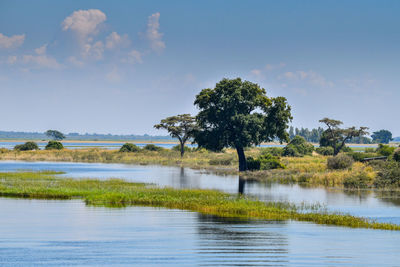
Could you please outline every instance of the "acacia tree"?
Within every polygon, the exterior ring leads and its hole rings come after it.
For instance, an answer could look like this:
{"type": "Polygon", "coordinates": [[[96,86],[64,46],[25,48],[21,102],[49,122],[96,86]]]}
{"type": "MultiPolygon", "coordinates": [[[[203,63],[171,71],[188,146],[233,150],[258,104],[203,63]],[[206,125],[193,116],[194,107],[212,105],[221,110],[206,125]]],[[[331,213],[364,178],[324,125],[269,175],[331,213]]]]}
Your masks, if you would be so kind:
{"type": "Polygon", "coordinates": [[[171,137],[178,139],[180,143],[180,147],[181,157],[183,157],[185,152],[184,147],[189,138],[191,138],[196,125],[195,122],[195,118],[188,114],[180,114],[182,115],[171,116],[161,120],[160,124],[153,125],[155,129],[166,129],[169,133],[171,137]]]}
{"type": "Polygon", "coordinates": [[[49,130],[45,132],[46,136],[55,140],[62,140],[66,138],[64,134],[56,130],[49,130]]]}
{"type": "Polygon", "coordinates": [[[373,134],[371,136],[374,142],[381,143],[389,144],[388,143],[393,140],[391,131],[385,130],[379,130],[381,131],[373,132],[373,134]]]}
{"type": "Polygon", "coordinates": [[[350,140],[352,138],[357,137],[361,137],[368,134],[368,127],[360,127],[358,130],[355,126],[344,129],[338,127],[344,123],[341,121],[327,118],[323,118],[318,122],[324,123],[328,128],[324,131],[320,140],[320,146],[331,146],[334,150],[334,155],[337,155],[342,149],[345,145],[346,141],[350,140]]]}
{"type": "Polygon", "coordinates": [[[236,149],[239,160],[239,171],[247,171],[247,165],[244,148],[253,145],[258,145],[263,142],[273,141],[277,138],[281,141],[288,141],[288,134],[286,130],[289,122],[292,119],[290,109],[284,97],[271,98],[266,96],[266,91],[257,84],[247,81],[243,81],[239,78],[233,79],[227,79],[225,78],[216,84],[215,89],[205,88],[197,95],[194,103],[200,110],[196,118],[199,128],[195,131],[194,138],[195,142],[201,147],[215,151],[219,151],[226,147],[232,147],[236,149]]]}

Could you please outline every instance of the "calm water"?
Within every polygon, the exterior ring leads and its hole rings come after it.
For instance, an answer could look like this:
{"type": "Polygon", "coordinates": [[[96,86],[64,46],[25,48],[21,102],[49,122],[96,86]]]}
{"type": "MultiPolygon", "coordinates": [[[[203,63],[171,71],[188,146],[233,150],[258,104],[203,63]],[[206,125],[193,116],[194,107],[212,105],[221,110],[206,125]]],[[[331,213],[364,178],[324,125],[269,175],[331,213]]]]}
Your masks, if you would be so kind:
{"type": "MultiPolygon", "coordinates": [[[[181,266],[204,265],[212,266],[219,265],[325,266],[400,266],[400,233],[387,231],[355,229],[315,225],[310,223],[263,221],[240,221],[232,219],[223,219],[191,212],[151,208],[133,207],[121,209],[112,209],[87,206],[80,201],[53,201],[0,198],[0,259],[0,266],[41,265],[162,265],[181,266]]],[[[211,188],[233,193],[237,192],[239,185],[238,176],[220,176],[195,170],[172,167],[141,166],[114,164],[57,163],[45,162],[11,162],[0,162],[0,171],[31,170],[56,170],[68,172],[64,175],[79,178],[84,177],[94,177],[101,178],[118,177],[137,182],[145,182],[180,188],[211,188]]],[[[273,184],[245,183],[243,192],[257,197],[262,200],[287,201],[325,204],[329,209],[396,223],[400,223],[400,199],[398,194],[381,196],[368,191],[361,194],[347,193],[340,190],[310,189],[294,186],[273,184]]]]}

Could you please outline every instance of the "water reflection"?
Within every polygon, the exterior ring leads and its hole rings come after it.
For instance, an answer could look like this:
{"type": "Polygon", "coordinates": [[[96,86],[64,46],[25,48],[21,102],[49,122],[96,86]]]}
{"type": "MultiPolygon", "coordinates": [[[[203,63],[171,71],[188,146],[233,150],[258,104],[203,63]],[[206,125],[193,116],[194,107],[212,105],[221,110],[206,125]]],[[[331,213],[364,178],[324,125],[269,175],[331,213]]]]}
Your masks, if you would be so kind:
{"type": "Polygon", "coordinates": [[[232,266],[255,265],[285,265],[288,261],[288,237],[279,231],[279,228],[284,229],[287,222],[275,221],[252,221],[229,218],[222,218],[213,216],[198,214],[198,233],[199,237],[198,244],[198,253],[201,259],[202,265],[225,265],[232,266]]]}

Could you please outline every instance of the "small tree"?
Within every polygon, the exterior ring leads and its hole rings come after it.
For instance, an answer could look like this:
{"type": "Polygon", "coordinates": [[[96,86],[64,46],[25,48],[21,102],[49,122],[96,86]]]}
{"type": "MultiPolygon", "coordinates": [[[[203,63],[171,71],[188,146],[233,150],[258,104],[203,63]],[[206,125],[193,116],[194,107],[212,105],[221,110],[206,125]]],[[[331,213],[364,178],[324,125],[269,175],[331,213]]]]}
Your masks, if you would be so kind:
{"type": "Polygon", "coordinates": [[[373,141],[376,143],[382,143],[387,144],[391,141],[393,140],[391,131],[386,130],[379,130],[381,131],[373,132],[373,134],[371,136],[373,141]]]}
{"type": "Polygon", "coordinates": [[[46,136],[55,140],[62,140],[66,138],[64,134],[56,130],[49,130],[45,132],[46,136]]]}
{"type": "Polygon", "coordinates": [[[216,151],[219,151],[226,147],[232,147],[236,149],[239,160],[239,171],[247,171],[247,163],[243,148],[277,139],[287,141],[289,137],[287,130],[289,121],[292,119],[290,109],[284,97],[268,98],[265,90],[257,84],[237,78],[235,79],[224,79],[217,83],[214,89],[204,89],[197,95],[194,104],[201,110],[196,118],[199,128],[195,132],[195,142],[201,147],[216,151]]]}
{"type": "Polygon", "coordinates": [[[180,144],[180,149],[181,157],[183,157],[185,152],[185,144],[188,140],[188,139],[192,137],[194,130],[196,126],[195,122],[195,118],[188,114],[181,114],[183,115],[178,115],[165,118],[165,119],[161,120],[160,124],[153,125],[155,129],[165,129],[169,132],[170,136],[179,140],[180,144]]]}
{"type": "Polygon", "coordinates": [[[334,150],[334,155],[337,155],[345,146],[346,141],[347,141],[354,137],[360,137],[369,133],[367,131],[368,127],[360,127],[358,130],[355,126],[348,128],[342,129],[338,127],[344,123],[340,122],[342,121],[325,118],[319,121],[319,122],[323,123],[327,126],[327,130],[324,131],[320,140],[320,146],[331,146],[334,150]]]}

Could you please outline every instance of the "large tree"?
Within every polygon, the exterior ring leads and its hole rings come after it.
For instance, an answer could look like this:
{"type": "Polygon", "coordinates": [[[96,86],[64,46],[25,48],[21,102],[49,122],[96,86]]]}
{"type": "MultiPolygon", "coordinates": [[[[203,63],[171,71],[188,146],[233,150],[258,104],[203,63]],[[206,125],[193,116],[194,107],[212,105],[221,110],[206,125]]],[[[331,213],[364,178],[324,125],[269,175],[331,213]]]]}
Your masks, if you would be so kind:
{"type": "Polygon", "coordinates": [[[326,124],[327,128],[323,133],[320,140],[320,146],[331,146],[334,150],[334,155],[336,155],[342,150],[345,145],[346,141],[350,140],[352,138],[357,137],[361,137],[368,134],[367,129],[369,127],[360,127],[358,130],[355,126],[343,129],[338,127],[344,123],[342,121],[326,118],[319,120],[319,122],[326,124]]]}
{"type": "Polygon", "coordinates": [[[180,143],[180,147],[181,157],[183,157],[185,152],[184,147],[189,138],[191,138],[194,130],[196,126],[195,118],[188,114],[182,114],[180,115],[172,116],[164,119],[158,124],[153,126],[157,129],[166,129],[173,138],[177,138],[180,143]]]}
{"type": "Polygon", "coordinates": [[[64,134],[56,130],[49,130],[44,133],[48,136],[48,137],[53,139],[56,140],[62,140],[66,138],[64,134]]]}
{"type": "Polygon", "coordinates": [[[219,151],[227,147],[232,147],[236,149],[239,160],[239,171],[247,171],[247,165],[244,148],[277,139],[281,141],[288,141],[288,134],[286,130],[291,119],[290,107],[287,103],[285,97],[267,97],[265,89],[262,88],[257,84],[237,78],[235,79],[223,79],[212,89],[208,88],[203,90],[197,95],[194,103],[200,110],[196,118],[199,128],[195,132],[195,142],[200,146],[215,151],[219,151]]]}
{"type": "Polygon", "coordinates": [[[379,130],[381,131],[373,132],[373,134],[371,136],[374,142],[379,143],[383,143],[387,144],[391,141],[393,140],[391,131],[386,130],[379,130]]]}

